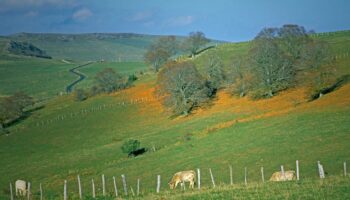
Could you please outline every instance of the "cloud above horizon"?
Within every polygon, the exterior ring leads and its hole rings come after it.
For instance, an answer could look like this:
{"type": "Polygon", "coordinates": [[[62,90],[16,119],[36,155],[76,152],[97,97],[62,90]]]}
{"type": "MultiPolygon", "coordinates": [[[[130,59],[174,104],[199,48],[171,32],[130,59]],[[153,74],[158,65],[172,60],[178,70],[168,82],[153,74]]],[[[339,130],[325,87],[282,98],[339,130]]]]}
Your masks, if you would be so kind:
{"type": "Polygon", "coordinates": [[[0,0],[0,34],[4,35],[21,32],[57,32],[74,33],[97,32],[130,32],[161,35],[186,35],[192,31],[203,31],[208,37],[231,41],[239,41],[251,39],[264,27],[276,27],[290,23],[298,24],[318,32],[350,29],[348,21],[350,14],[348,10],[350,6],[350,0],[336,0],[330,5],[328,0],[311,0],[307,1],[299,0],[268,0],[264,1],[256,0],[224,0],[210,1],[186,0],[169,1],[159,0],[44,0],[0,0]]]}
{"type": "Polygon", "coordinates": [[[143,21],[145,21],[149,19],[153,16],[153,12],[149,11],[141,11],[136,13],[130,17],[128,17],[128,20],[136,22],[143,21]]]}
{"type": "Polygon", "coordinates": [[[72,19],[76,20],[77,21],[83,21],[87,19],[93,15],[93,14],[90,9],[86,8],[82,8],[73,13],[72,19]]]}
{"type": "Polygon", "coordinates": [[[192,24],[194,21],[194,17],[189,15],[187,16],[179,16],[172,18],[169,19],[165,21],[165,24],[169,26],[176,27],[186,26],[192,24]]]}
{"type": "Polygon", "coordinates": [[[75,5],[77,4],[77,0],[0,0],[1,8],[0,6],[0,11],[15,11],[16,9],[31,8],[36,7],[55,6],[70,6],[75,5]]]}

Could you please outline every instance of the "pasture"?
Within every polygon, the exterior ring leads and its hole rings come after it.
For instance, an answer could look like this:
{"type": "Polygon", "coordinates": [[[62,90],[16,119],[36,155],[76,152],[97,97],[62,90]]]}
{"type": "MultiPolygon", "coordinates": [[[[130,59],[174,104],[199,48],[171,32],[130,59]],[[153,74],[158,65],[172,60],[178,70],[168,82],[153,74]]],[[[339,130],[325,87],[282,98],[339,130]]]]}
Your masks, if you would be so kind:
{"type": "Polygon", "coordinates": [[[83,73],[88,77],[84,81],[80,82],[77,86],[78,88],[80,87],[84,88],[85,87],[91,87],[94,83],[94,76],[100,71],[101,71],[106,68],[111,68],[117,72],[121,74],[126,76],[134,74],[138,77],[143,75],[139,73],[146,73],[149,69],[147,65],[145,63],[141,62],[96,62],[92,64],[82,68],[78,70],[83,73]]]}
{"type": "Polygon", "coordinates": [[[6,59],[0,59],[0,94],[5,95],[9,95],[19,91],[21,91],[34,96],[38,98],[45,98],[55,96],[61,92],[65,92],[65,86],[74,81],[76,77],[68,72],[69,69],[74,67],[76,64],[68,64],[58,60],[51,60],[36,58],[28,57],[6,56],[6,59]]]}
{"type": "MultiPolygon", "coordinates": [[[[197,110],[190,116],[173,118],[154,95],[156,75],[151,73],[141,76],[133,88],[107,95],[99,95],[82,102],[75,102],[72,96],[62,96],[49,100],[44,109],[32,113],[28,119],[9,128],[12,134],[0,136],[0,166],[0,182],[0,198],[9,198],[8,184],[18,179],[30,180],[36,193],[41,182],[46,195],[55,199],[62,197],[64,180],[68,180],[68,192],[70,197],[77,198],[77,174],[81,177],[84,194],[91,195],[91,179],[96,180],[97,193],[101,195],[101,174],[105,175],[108,195],[113,196],[112,176],[116,176],[118,188],[122,191],[121,174],[126,175],[128,186],[135,190],[137,179],[141,179],[141,193],[145,199],[195,199],[250,198],[273,199],[288,198],[292,199],[317,197],[324,198],[342,199],[349,196],[349,179],[343,176],[343,162],[350,159],[349,145],[350,137],[350,84],[347,84],[315,101],[309,102],[306,93],[306,88],[292,88],[273,98],[254,101],[247,98],[232,97],[227,90],[219,91],[213,102],[197,110]],[[167,183],[176,171],[201,169],[201,183],[204,191],[170,192],[167,183]],[[295,170],[295,160],[300,162],[300,182],[261,184],[260,168],[264,167],[266,180],[283,165],[286,170],[295,170]],[[150,149],[144,154],[130,159],[120,150],[124,141],[131,138],[141,141],[141,146],[150,149]],[[321,161],[325,169],[327,179],[320,181],[318,176],[317,161],[321,161]],[[160,195],[155,194],[157,175],[161,175],[160,195]],[[213,190],[208,168],[211,169],[218,187],[213,190]],[[229,186],[229,165],[233,168],[233,186],[229,186]],[[248,177],[248,186],[244,186],[244,170],[246,166],[248,177]]],[[[218,49],[211,49],[196,58],[197,66],[203,66],[210,51],[217,51],[225,57],[224,62],[228,67],[233,52],[244,53],[249,43],[219,45],[218,49]]],[[[101,67],[110,66],[126,74],[134,73],[147,67],[139,63],[127,65],[115,63],[97,63],[81,70],[91,78],[101,67]]],[[[340,74],[350,74],[349,57],[345,56],[336,60],[340,74]]],[[[347,49],[347,43],[327,36],[338,46],[334,49],[347,49]]],[[[91,83],[88,79],[80,87],[91,83]]],[[[344,55],[344,50],[334,53],[344,55]]]]}

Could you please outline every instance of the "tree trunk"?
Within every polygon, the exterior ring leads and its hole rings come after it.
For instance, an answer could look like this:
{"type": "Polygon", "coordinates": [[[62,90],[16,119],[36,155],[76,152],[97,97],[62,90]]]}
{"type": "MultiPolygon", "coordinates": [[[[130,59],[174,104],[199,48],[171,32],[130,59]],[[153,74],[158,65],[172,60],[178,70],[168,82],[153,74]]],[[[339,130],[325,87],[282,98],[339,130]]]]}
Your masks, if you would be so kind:
{"type": "Polygon", "coordinates": [[[273,93],[271,89],[268,91],[268,96],[271,97],[273,97],[273,93]]]}

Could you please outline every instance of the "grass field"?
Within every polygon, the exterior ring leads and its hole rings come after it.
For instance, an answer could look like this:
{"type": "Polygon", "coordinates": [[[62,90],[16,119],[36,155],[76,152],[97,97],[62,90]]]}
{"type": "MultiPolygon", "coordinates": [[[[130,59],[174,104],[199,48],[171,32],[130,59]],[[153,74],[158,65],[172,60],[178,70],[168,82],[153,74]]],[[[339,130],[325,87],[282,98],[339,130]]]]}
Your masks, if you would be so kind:
{"type": "Polygon", "coordinates": [[[52,97],[60,93],[65,91],[65,86],[76,79],[76,77],[68,72],[69,69],[75,66],[75,64],[69,64],[56,60],[50,60],[37,58],[27,57],[18,57],[14,56],[12,57],[8,57],[5,59],[0,59],[0,94],[5,95],[9,95],[14,93],[18,91],[22,91],[30,95],[40,98],[52,97]]]}
{"type": "Polygon", "coordinates": [[[78,70],[88,76],[85,80],[80,83],[79,83],[77,87],[89,87],[94,84],[94,78],[96,74],[106,68],[111,68],[115,70],[117,72],[126,76],[134,74],[139,77],[140,75],[141,77],[140,72],[144,72],[148,71],[148,67],[145,63],[141,62],[97,62],[85,67],[78,70]]]}
{"type": "MultiPolygon", "coordinates": [[[[116,176],[118,188],[122,188],[120,175],[125,174],[129,185],[135,190],[137,178],[141,178],[141,191],[145,199],[223,199],[227,198],[294,199],[343,199],[349,197],[349,180],[343,177],[343,162],[350,159],[349,143],[350,139],[350,83],[316,101],[308,102],[305,88],[293,88],[283,92],[274,98],[255,101],[245,98],[234,98],[224,90],[220,91],[212,104],[197,110],[188,117],[169,118],[169,114],[154,96],[155,74],[147,74],[131,88],[114,94],[97,96],[82,102],[75,102],[71,96],[58,97],[49,101],[44,108],[33,113],[28,119],[9,128],[12,134],[0,137],[1,154],[0,167],[0,197],[8,198],[8,183],[20,179],[29,180],[35,193],[39,190],[39,183],[43,184],[45,194],[55,199],[62,197],[64,180],[68,180],[68,188],[70,197],[78,195],[76,175],[81,175],[84,194],[91,194],[91,179],[94,178],[98,194],[101,195],[101,174],[106,176],[108,194],[113,195],[112,176],[116,176]],[[205,192],[169,192],[167,183],[175,172],[183,170],[201,168],[201,181],[205,192]],[[295,160],[300,162],[301,183],[260,184],[260,166],[264,167],[266,180],[283,165],[286,170],[295,170],[295,160]],[[141,146],[156,150],[134,158],[129,158],[119,149],[124,141],[130,138],[141,140],[141,146]],[[319,182],[316,161],[321,161],[326,171],[326,181],[319,182]],[[154,195],[157,174],[162,176],[161,195],[154,195]],[[218,189],[209,189],[211,184],[208,168],[212,169],[218,189]],[[229,164],[233,167],[234,186],[226,186],[229,182],[229,164]],[[248,171],[248,188],[243,187],[245,166],[248,171]]],[[[226,57],[224,62],[229,63],[230,54],[225,51],[244,52],[246,43],[221,46],[217,48],[226,57]]],[[[344,73],[350,73],[348,56],[337,60],[338,69],[344,73]]],[[[104,63],[88,68],[82,70],[91,77],[104,63]]],[[[207,53],[197,57],[196,63],[204,63],[207,53]]],[[[123,66],[115,65],[116,69],[123,66]]]]}

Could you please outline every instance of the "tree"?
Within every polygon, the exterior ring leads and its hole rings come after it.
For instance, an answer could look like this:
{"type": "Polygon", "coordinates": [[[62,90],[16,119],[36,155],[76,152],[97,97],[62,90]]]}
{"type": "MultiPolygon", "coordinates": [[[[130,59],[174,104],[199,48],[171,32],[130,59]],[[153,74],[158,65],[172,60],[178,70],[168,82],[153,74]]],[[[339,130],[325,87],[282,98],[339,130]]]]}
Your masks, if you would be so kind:
{"type": "Polygon", "coordinates": [[[239,59],[234,59],[232,62],[230,72],[231,70],[232,75],[231,75],[233,83],[233,88],[232,90],[233,94],[239,95],[241,97],[247,96],[246,95],[251,88],[251,84],[253,80],[252,77],[252,76],[248,68],[243,66],[245,62],[243,60],[239,59]]]}
{"type": "Polygon", "coordinates": [[[303,62],[302,68],[304,72],[304,77],[308,79],[310,84],[310,90],[309,92],[313,99],[324,96],[323,95],[324,90],[328,88],[333,84],[335,84],[336,80],[336,71],[334,63],[334,60],[331,55],[329,46],[326,42],[316,41],[312,41],[303,52],[303,62]]]}
{"type": "Polygon", "coordinates": [[[110,93],[118,90],[125,89],[126,87],[127,82],[127,78],[116,72],[111,68],[107,68],[97,73],[95,77],[95,80],[97,83],[102,92],[110,93]]]}
{"type": "Polygon", "coordinates": [[[278,29],[278,36],[280,39],[280,43],[281,47],[285,52],[287,56],[291,57],[292,60],[296,62],[300,60],[302,56],[303,51],[311,41],[311,38],[309,38],[308,34],[304,27],[292,24],[287,24],[282,26],[282,27],[278,29]]]}
{"type": "Polygon", "coordinates": [[[158,39],[155,43],[151,45],[145,54],[144,58],[146,63],[151,64],[154,69],[157,73],[158,72],[162,65],[166,63],[171,57],[172,56],[176,54],[177,48],[177,44],[175,36],[166,36],[158,39]]]}
{"type": "Polygon", "coordinates": [[[278,44],[278,40],[266,38],[259,38],[254,40],[253,47],[250,52],[251,59],[252,63],[252,70],[251,70],[255,77],[254,90],[254,97],[258,98],[261,97],[272,97],[276,92],[287,88],[292,82],[294,78],[295,73],[295,69],[290,61],[283,53],[279,48],[278,44]]]}
{"type": "Polygon", "coordinates": [[[208,64],[207,77],[209,88],[213,90],[213,92],[214,92],[221,87],[221,86],[225,80],[225,73],[223,69],[223,65],[221,60],[218,55],[214,54],[210,54],[208,58],[208,64]]]}
{"type": "Polygon", "coordinates": [[[83,89],[76,89],[74,95],[76,101],[83,101],[87,99],[88,97],[87,92],[83,89]]]}
{"type": "Polygon", "coordinates": [[[316,88],[324,87],[324,84],[329,84],[332,76],[331,70],[324,66],[330,66],[331,59],[328,46],[323,42],[317,41],[309,37],[309,33],[301,26],[288,24],[283,26],[280,28],[264,28],[256,37],[253,42],[253,46],[249,53],[249,55],[251,62],[251,67],[255,82],[253,83],[254,97],[271,97],[277,92],[293,85],[297,82],[296,74],[301,71],[312,75],[311,78],[316,74],[314,78],[315,82],[316,88]]]}
{"type": "Polygon", "coordinates": [[[191,57],[194,58],[200,48],[209,42],[209,39],[206,38],[204,33],[202,32],[191,32],[190,34],[189,32],[189,37],[184,41],[184,45],[185,49],[189,51],[191,53],[191,57]]]}
{"type": "Polygon", "coordinates": [[[209,99],[210,91],[206,84],[205,80],[199,73],[192,62],[170,62],[159,72],[157,81],[158,85],[157,91],[160,95],[164,97],[164,102],[165,106],[169,107],[175,114],[179,114],[188,115],[193,108],[208,100],[209,99]]]}

